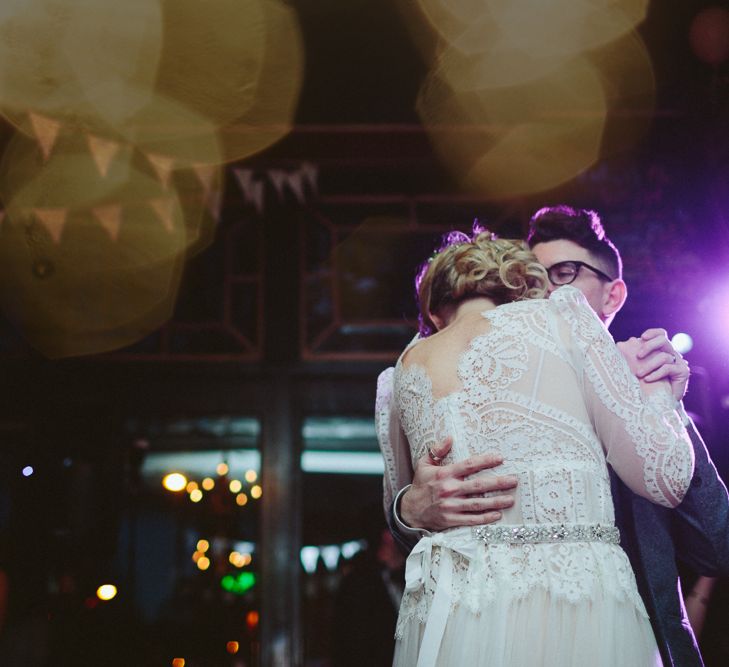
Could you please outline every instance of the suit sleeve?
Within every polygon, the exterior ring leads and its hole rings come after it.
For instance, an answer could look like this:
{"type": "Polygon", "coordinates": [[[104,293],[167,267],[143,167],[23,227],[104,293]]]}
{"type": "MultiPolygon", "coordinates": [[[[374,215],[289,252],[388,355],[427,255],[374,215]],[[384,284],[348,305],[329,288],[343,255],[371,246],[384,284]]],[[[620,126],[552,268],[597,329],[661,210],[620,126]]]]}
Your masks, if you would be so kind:
{"type": "Polygon", "coordinates": [[[672,514],[672,525],[677,556],[699,574],[706,576],[729,576],[729,498],[726,487],[720,478],[701,437],[692,421],[686,418],[688,432],[693,446],[695,459],[695,470],[688,490],[682,502],[672,514]]]}

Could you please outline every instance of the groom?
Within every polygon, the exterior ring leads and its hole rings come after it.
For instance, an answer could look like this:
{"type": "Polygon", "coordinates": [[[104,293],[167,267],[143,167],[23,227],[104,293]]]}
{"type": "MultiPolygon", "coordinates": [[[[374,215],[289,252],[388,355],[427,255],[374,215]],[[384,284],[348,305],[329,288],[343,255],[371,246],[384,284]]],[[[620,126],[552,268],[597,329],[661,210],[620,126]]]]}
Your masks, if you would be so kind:
{"type": "MultiPolygon", "coordinates": [[[[691,485],[681,504],[675,509],[666,509],[632,493],[611,471],[611,481],[616,520],[621,534],[621,543],[630,560],[666,667],[701,667],[703,663],[683,606],[676,562],[679,558],[699,574],[720,577],[729,574],[729,496],[709,457],[704,444],[693,423],[678,406],[691,438],[695,454],[695,470],[691,485]]],[[[448,440],[424,456],[416,465],[411,485],[402,489],[394,501],[389,523],[395,535],[408,550],[427,531],[493,522],[500,518],[500,510],[512,505],[515,482],[507,477],[469,478],[473,473],[499,465],[500,459],[487,454],[449,465],[438,465],[451,448],[448,440]],[[484,492],[502,489],[501,496],[483,498],[484,492]]],[[[619,252],[606,236],[599,218],[595,212],[560,206],[539,210],[531,220],[528,241],[538,260],[547,268],[552,290],[569,283],[578,288],[607,327],[624,303],[627,295],[619,252]]],[[[617,344],[635,375],[649,381],[668,378],[675,398],[680,401],[685,392],[689,374],[688,365],[674,350],[662,329],[649,329],[640,338],[617,344]]]]}

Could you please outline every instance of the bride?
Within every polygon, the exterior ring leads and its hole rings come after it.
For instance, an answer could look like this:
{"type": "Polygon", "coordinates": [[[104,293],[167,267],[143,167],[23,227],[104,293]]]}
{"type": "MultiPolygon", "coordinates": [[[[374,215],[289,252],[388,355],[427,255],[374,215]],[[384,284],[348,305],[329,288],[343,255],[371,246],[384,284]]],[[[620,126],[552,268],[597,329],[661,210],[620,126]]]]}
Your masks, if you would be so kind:
{"type": "Polygon", "coordinates": [[[519,480],[515,501],[495,524],[446,530],[423,537],[407,559],[406,584],[396,630],[395,667],[574,667],[661,666],[658,649],[614,520],[607,462],[634,492],[664,506],[677,506],[688,488],[693,469],[692,447],[666,382],[646,384],[635,379],[607,331],[577,289],[564,285],[546,299],[547,275],[523,242],[500,240],[485,232],[450,235],[445,246],[424,265],[417,287],[422,328],[431,335],[416,338],[378,382],[378,433],[386,464],[385,490],[401,488],[399,477],[432,446],[450,436],[453,442],[447,463],[485,452],[500,453],[505,463],[481,474],[515,475],[519,480]]]}

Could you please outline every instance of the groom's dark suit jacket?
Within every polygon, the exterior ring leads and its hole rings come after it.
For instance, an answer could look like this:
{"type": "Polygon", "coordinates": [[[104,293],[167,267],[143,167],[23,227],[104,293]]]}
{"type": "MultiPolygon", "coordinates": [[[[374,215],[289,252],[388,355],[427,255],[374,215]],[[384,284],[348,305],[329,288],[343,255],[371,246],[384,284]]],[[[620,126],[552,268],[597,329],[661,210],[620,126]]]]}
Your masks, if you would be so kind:
{"type": "Polygon", "coordinates": [[[678,667],[701,667],[703,663],[695,639],[684,611],[678,579],[677,560],[684,562],[698,574],[709,576],[726,576],[729,572],[729,501],[726,488],[720,479],[703,442],[692,422],[687,428],[694,448],[695,456],[695,470],[689,489],[680,505],[673,510],[652,503],[634,494],[611,472],[612,489],[617,523],[621,534],[621,543],[627,554],[634,570],[639,590],[646,606],[665,666],[678,667]]]}

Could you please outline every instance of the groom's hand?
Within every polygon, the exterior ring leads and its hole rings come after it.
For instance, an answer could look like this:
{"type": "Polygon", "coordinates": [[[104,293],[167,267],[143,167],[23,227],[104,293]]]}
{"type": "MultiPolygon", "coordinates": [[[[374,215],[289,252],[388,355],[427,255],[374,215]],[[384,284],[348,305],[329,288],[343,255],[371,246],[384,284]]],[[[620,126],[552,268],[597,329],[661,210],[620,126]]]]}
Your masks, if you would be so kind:
{"type": "Polygon", "coordinates": [[[402,495],[399,513],[401,519],[410,527],[434,530],[491,523],[501,518],[500,510],[510,507],[514,501],[513,490],[518,483],[514,476],[482,475],[469,479],[473,475],[500,465],[504,460],[497,454],[482,454],[445,466],[438,463],[450,452],[452,441],[448,438],[421,457],[416,466],[411,487],[402,495]]]}

